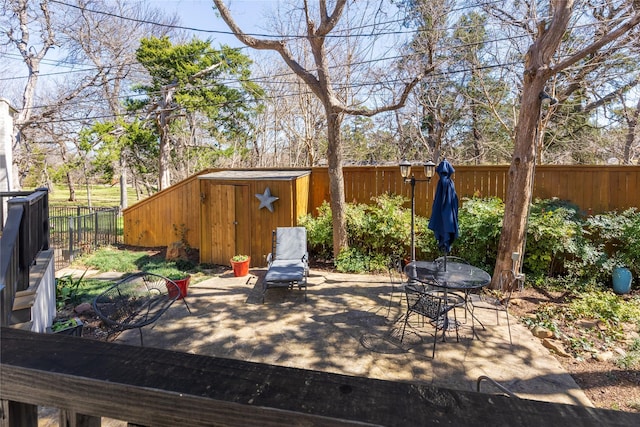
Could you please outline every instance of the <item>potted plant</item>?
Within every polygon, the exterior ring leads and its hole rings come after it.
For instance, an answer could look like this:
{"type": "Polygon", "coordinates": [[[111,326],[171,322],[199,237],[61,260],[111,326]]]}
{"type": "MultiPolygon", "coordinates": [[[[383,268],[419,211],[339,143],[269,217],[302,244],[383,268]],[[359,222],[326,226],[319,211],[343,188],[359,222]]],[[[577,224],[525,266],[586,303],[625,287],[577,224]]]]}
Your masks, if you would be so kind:
{"type": "Polygon", "coordinates": [[[55,320],[50,328],[50,332],[56,334],[60,334],[76,336],[82,336],[82,329],[84,324],[81,319],[77,317],[63,320],[55,320]]]}
{"type": "MultiPolygon", "coordinates": [[[[170,279],[180,288],[180,295],[177,299],[181,299],[187,296],[187,290],[189,287],[189,283],[191,280],[191,275],[183,272],[171,274],[166,277],[170,279]]],[[[172,299],[174,296],[175,289],[169,288],[169,295],[172,299]]]]}
{"type": "MultiPolygon", "coordinates": [[[[191,276],[187,272],[177,271],[179,272],[169,273],[166,277],[171,280],[177,285],[180,290],[181,295],[176,299],[181,299],[187,295],[188,288],[190,281],[191,276]]],[[[169,295],[172,299],[174,297],[176,292],[175,288],[172,287],[168,289],[169,295]]]]}
{"type": "MultiPolygon", "coordinates": [[[[166,277],[176,284],[180,290],[180,294],[177,299],[181,299],[187,295],[188,287],[191,276],[187,273],[179,269],[172,265],[154,268],[147,270],[150,274],[151,273],[166,277]]],[[[176,296],[178,290],[171,286],[167,286],[169,298],[172,298],[176,296]]]]}
{"type": "Polygon", "coordinates": [[[246,255],[239,254],[232,257],[230,261],[235,277],[242,277],[247,275],[248,273],[250,261],[250,256],[246,255]]]}

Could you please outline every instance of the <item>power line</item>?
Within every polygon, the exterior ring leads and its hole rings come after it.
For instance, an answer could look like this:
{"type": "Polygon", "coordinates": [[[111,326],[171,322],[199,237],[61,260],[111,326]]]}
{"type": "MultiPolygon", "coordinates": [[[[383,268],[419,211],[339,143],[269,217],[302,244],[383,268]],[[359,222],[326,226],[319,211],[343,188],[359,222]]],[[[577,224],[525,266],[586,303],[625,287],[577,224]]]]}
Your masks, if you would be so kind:
{"type": "MultiPolygon", "coordinates": [[[[263,82],[267,84],[278,84],[279,82],[271,79],[281,76],[291,76],[295,74],[291,71],[278,75],[273,75],[254,78],[248,80],[257,83],[263,82]]],[[[454,49],[460,49],[481,43],[496,43],[507,40],[512,40],[515,38],[529,37],[528,33],[520,36],[508,37],[473,43],[458,45],[451,48],[454,49]]],[[[362,65],[368,63],[372,63],[395,60],[402,58],[402,55],[390,56],[392,57],[376,58],[365,61],[356,62],[348,65],[362,65]]],[[[88,72],[100,69],[97,67],[78,70],[73,70],[62,72],[40,74],[40,77],[58,75],[64,75],[68,73],[88,72]]],[[[508,64],[495,64],[474,68],[477,70],[496,68],[503,66],[508,66],[517,65],[515,62],[508,64]]],[[[347,86],[353,88],[375,85],[376,83],[364,82],[347,86]]],[[[237,84],[240,80],[223,80],[218,84],[237,84]]],[[[441,75],[465,72],[465,70],[457,70],[449,72],[442,72],[441,75]]],[[[23,78],[26,77],[10,77],[6,78],[0,78],[0,81],[4,81],[23,78]]],[[[55,0],[51,0],[57,3],[77,8],[79,7],[55,0]]],[[[126,95],[118,97],[122,99],[133,97],[132,95],[126,95]]],[[[123,66],[130,65],[135,65],[136,63],[122,64],[123,66]]],[[[47,108],[48,106],[33,107],[36,108],[47,108]]],[[[112,14],[109,14],[125,19],[127,18],[112,14]]],[[[341,67],[340,64],[331,68],[341,67]]],[[[136,20],[143,22],[148,22],[150,21],[136,20]]],[[[393,23],[398,21],[389,21],[393,23]]],[[[60,63],[59,60],[56,65],[60,63]]],[[[470,71],[468,68],[466,71],[470,71]]]]}
{"type": "MultiPolygon", "coordinates": [[[[86,11],[91,13],[102,14],[120,19],[159,26],[167,28],[216,33],[230,35],[235,35],[235,33],[229,31],[207,30],[168,24],[163,24],[151,21],[128,17],[108,12],[95,10],[67,3],[57,0],[49,0],[52,2],[64,6],[86,11]]],[[[519,38],[529,38],[529,33],[516,36],[509,36],[453,46],[451,49],[461,49],[478,45],[479,44],[486,44],[497,43],[505,41],[512,41],[519,38]]],[[[77,65],[87,65],[89,68],[78,70],[69,70],[68,73],[76,73],[100,69],[97,67],[92,67],[87,64],[75,63],[71,63],[64,61],[55,61],[54,65],[58,66],[66,64],[77,65]]],[[[495,0],[473,5],[464,6],[457,9],[450,10],[458,12],[458,11],[492,5],[503,0],[495,0]]],[[[372,24],[348,29],[351,33],[354,29],[365,28],[371,26],[384,25],[401,22],[404,20],[393,20],[385,22],[372,24]]],[[[308,36],[277,36],[265,34],[250,34],[248,35],[266,37],[305,38],[308,36]]],[[[0,78],[0,81],[18,80],[27,78],[27,76],[17,76],[0,78]]],[[[66,72],[54,72],[50,73],[40,74],[40,77],[60,75],[64,75],[66,72]]],[[[423,31],[420,29],[410,30],[401,34],[418,34],[423,31]]],[[[384,33],[372,33],[361,35],[369,37],[384,35],[384,33]]],[[[576,29],[593,26],[593,24],[582,24],[584,25],[572,27],[576,29]]],[[[381,61],[385,61],[392,58],[380,58],[369,62],[381,61]]],[[[459,27],[450,27],[437,31],[448,31],[459,27]]],[[[12,54],[6,54],[14,56],[21,58],[21,56],[12,54]]],[[[476,28],[475,26],[468,26],[469,29],[476,28]]],[[[248,47],[244,46],[236,49],[244,49],[248,47]]],[[[130,63],[128,64],[122,64],[123,66],[136,64],[130,63]]],[[[394,34],[398,32],[390,32],[389,34],[394,34]]],[[[54,62],[49,59],[49,63],[54,62]]]]}

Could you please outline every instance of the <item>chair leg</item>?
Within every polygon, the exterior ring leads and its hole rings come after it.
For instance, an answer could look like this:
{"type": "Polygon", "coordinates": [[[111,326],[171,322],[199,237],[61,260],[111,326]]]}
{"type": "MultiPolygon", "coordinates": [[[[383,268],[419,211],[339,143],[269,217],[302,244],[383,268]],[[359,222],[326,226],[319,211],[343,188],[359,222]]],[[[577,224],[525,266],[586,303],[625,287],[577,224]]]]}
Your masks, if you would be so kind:
{"type": "Polygon", "coordinates": [[[184,304],[188,311],[191,316],[192,313],[189,306],[188,305],[185,298],[183,297],[182,299],[184,304]]]}
{"type": "MultiPolygon", "coordinates": [[[[437,343],[438,337],[438,331],[439,320],[436,320],[432,323],[434,323],[435,332],[434,333],[434,339],[432,351],[432,358],[435,359],[436,341],[437,343]]],[[[448,327],[448,318],[446,314],[444,315],[442,322],[442,341],[444,342],[446,341],[445,337],[446,331],[448,327]]]]}
{"type": "MultiPolygon", "coordinates": [[[[435,359],[435,354],[437,338],[438,330],[437,325],[437,321],[436,323],[434,335],[434,338],[432,352],[432,359],[435,359]]],[[[445,331],[443,328],[443,337],[444,335],[445,331]]]]}
{"type": "Polygon", "coordinates": [[[405,320],[404,321],[402,332],[400,341],[402,342],[404,337],[405,331],[408,321],[410,314],[408,311],[405,316],[405,320]]]}
{"type": "MultiPolygon", "coordinates": [[[[459,342],[459,335],[457,318],[456,311],[457,310],[453,309],[454,317],[454,326],[456,334],[456,341],[459,342]]],[[[465,310],[465,321],[466,319],[466,308],[465,310]]]]}
{"type": "Polygon", "coordinates": [[[387,317],[388,318],[390,314],[390,309],[392,304],[394,292],[395,292],[395,285],[392,281],[392,288],[390,298],[389,300],[387,313],[385,317],[387,317]]]}
{"type": "Polygon", "coordinates": [[[512,337],[510,327],[510,323],[508,309],[509,308],[505,309],[505,314],[506,312],[508,330],[509,335],[510,345],[513,346],[512,337]]]}

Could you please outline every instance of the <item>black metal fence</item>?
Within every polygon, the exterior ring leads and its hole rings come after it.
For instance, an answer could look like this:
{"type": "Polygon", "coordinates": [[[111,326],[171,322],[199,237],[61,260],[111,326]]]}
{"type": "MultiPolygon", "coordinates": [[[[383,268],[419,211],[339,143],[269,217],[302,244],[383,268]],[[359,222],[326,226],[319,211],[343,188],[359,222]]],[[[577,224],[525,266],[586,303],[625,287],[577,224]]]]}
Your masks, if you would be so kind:
{"type": "Polygon", "coordinates": [[[121,213],[119,207],[105,208],[73,207],[49,207],[50,236],[50,246],[54,249],[56,269],[61,269],[69,265],[76,257],[94,251],[97,247],[119,244],[122,240],[122,228],[121,213]]]}

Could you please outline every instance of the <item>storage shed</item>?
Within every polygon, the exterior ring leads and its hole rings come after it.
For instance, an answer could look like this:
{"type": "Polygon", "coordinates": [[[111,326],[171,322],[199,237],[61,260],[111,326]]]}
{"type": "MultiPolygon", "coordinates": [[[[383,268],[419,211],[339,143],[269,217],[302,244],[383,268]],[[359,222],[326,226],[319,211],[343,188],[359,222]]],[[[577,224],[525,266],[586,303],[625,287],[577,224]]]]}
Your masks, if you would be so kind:
{"type": "Polygon", "coordinates": [[[267,254],[271,252],[271,232],[278,226],[296,226],[298,218],[307,213],[309,196],[310,170],[230,170],[209,173],[198,176],[200,187],[200,262],[227,265],[231,257],[237,254],[246,254],[251,256],[251,267],[265,267],[267,254]]]}

